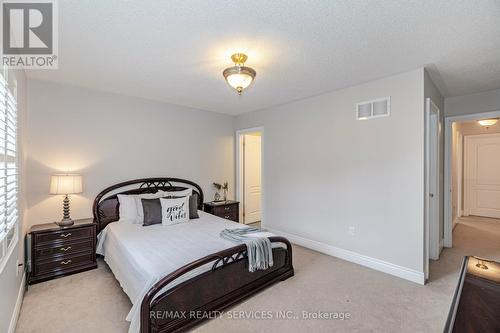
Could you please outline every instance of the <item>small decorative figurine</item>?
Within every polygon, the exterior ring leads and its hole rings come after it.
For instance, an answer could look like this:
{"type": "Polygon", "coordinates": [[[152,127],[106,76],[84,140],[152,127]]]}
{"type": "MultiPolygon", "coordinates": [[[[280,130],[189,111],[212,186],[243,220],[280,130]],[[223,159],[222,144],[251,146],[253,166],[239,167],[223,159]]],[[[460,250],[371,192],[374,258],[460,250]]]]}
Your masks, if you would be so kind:
{"type": "Polygon", "coordinates": [[[222,189],[222,185],[218,183],[216,183],[214,182],[213,184],[216,189],[216,191],[214,195],[214,202],[222,201],[220,199],[220,192],[218,192],[222,189]]]}
{"type": "Polygon", "coordinates": [[[216,189],[216,193],[214,195],[214,202],[223,201],[227,201],[228,183],[229,182],[224,182],[223,185],[214,182],[213,184],[216,189]],[[223,199],[221,200],[220,190],[224,191],[223,192],[223,199]]]}

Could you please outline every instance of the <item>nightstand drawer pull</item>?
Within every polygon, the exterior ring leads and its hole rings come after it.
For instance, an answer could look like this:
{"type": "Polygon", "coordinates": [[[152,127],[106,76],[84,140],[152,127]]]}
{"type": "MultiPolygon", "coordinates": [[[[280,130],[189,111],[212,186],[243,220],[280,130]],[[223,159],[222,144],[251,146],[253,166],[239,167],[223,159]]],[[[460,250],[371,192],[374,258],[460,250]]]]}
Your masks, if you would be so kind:
{"type": "Polygon", "coordinates": [[[232,217],[229,215],[225,215],[224,217],[225,219],[229,219],[232,217]]]}
{"type": "Polygon", "coordinates": [[[226,211],[228,211],[232,208],[229,206],[228,206],[224,207],[225,212],[226,211]]]}
{"type": "Polygon", "coordinates": [[[61,234],[60,237],[66,238],[72,235],[71,233],[66,233],[68,234],[61,234]]]}
{"type": "Polygon", "coordinates": [[[72,249],[72,248],[73,247],[69,246],[65,248],[63,247],[61,247],[60,250],[61,251],[65,252],[72,249]]]}
{"type": "Polygon", "coordinates": [[[61,262],[61,265],[67,265],[73,262],[72,261],[70,258],[70,260],[64,261],[61,262]]]}

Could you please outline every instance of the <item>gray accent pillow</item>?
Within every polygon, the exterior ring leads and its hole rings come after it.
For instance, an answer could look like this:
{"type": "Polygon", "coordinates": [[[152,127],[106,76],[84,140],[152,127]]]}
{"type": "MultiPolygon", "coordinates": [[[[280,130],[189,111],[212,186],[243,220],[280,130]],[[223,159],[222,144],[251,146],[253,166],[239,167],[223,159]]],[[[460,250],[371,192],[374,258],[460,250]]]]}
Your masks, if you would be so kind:
{"type": "Polygon", "coordinates": [[[195,219],[199,218],[198,211],[198,194],[196,193],[194,193],[190,196],[189,201],[189,218],[191,219],[195,219]]]}
{"type": "Polygon", "coordinates": [[[162,207],[159,198],[155,199],[141,199],[142,204],[143,208],[144,217],[143,226],[148,226],[156,224],[162,224],[162,207]]]}
{"type": "MultiPolygon", "coordinates": [[[[189,198],[189,219],[195,219],[199,218],[198,209],[198,195],[197,193],[193,193],[189,198]]],[[[183,196],[170,196],[170,198],[180,198],[183,196]]]]}

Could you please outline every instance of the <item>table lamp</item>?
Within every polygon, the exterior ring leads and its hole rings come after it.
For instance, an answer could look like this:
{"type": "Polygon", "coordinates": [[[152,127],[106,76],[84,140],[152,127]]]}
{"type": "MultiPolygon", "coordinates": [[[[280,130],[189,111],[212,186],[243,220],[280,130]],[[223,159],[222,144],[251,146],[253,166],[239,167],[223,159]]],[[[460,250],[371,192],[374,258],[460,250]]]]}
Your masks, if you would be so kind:
{"type": "Polygon", "coordinates": [[[56,223],[60,226],[68,226],[73,225],[73,221],[70,217],[70,201],[68,195],[73,194],[82,193],[82,176],[78,174],[56,174],[51,176],[50,194],[63,195],[65,196],[63,202],[63,219],[59,222],[56,223]]]}

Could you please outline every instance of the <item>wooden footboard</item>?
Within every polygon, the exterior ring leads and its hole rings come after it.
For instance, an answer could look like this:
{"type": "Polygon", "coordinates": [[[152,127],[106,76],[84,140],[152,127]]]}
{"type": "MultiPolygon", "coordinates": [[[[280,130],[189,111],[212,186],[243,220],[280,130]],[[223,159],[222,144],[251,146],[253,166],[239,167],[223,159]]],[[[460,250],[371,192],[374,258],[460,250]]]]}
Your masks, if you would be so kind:
{"type": "Polygon", "coordinates": [[[280,247],[273,249],[273,267],[263,271],[249,272],[245,245],[239,245],[210,255],[184,266],[165,277],[153,286],[143,299],[141,306],[141,333],[182,331],[204,320],[209,319],[216,315],[222,310],[239,301],[258,292],[263,288],[275,282],[284,280],[294,275],[292,260],[292,248],[290,242],[282,237],[270,237],[271,242],[285,244],[286,248],[280,247]],[[168,284],[197,268],[212,262],[212,269],[189,279],[169,289],[164,289],[168,284]]]}

